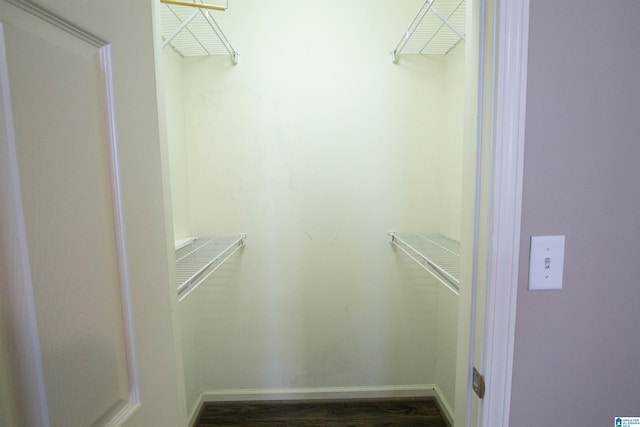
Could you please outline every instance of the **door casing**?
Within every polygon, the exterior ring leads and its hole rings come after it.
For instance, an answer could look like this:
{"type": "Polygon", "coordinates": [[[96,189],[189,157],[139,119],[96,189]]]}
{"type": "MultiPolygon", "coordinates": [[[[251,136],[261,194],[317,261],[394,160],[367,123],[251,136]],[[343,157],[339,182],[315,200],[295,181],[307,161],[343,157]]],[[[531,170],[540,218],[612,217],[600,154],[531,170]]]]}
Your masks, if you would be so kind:
{"type": "MultiPolygon", "coordinates": [[[[470,318],[470,345],[466,366],[468,373],[464,389],[466,394],[465,414],[456,413],[457,425],[489,427],[509,425],[519,260],[526,107],[529,12],[529,0],[496,0],[491,3],[493,25],[490,49],[485,49],[483,60],[490,61],[491,83],[487,90],[482,90],[478,105],[488,105],[483,114],[490,114],[488,130],[479,133],[478,151],[486,150],[489,154],[489,167],[481,171],[481,178],[488,181],[486,230],[485,257],[482,268],[475,268],[474,285],[484,282],[483,298],[476,298],[474,312],[479,314],[477,319],[470,318]],[[471,372],[474,364],[485,377],[486,391],[484,399],[478,399],[471,389],[471,372]]],[[[479,82],[481,88],[483,79],[480,72],[479,82]]],[[[484,8],[490,0],[484,0],[484,8]]],[[[476,224],[481,222],[476,216],[476,224]]]]}

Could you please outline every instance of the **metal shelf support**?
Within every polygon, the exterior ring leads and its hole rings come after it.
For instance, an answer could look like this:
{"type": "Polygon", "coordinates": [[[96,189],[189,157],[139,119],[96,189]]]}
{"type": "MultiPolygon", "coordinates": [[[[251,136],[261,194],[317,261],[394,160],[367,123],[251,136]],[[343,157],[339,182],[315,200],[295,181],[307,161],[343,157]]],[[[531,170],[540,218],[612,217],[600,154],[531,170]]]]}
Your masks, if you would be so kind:
{"type": "Polygon", "coordinates": [[[459,256],[457,247],[458,243],[439,235],[407,234],[399,234],[390,230],[387,234],[391,237],[390,243],[399,249],[408,256],[420,266],[428,272],[449,290],[457,296],[459,295],[459,256]]]}
{"type": "Polygon", "coordinates": [[[245,241],[247,237],[247,233],[242,233],[235,237],[213,237],[197,239],[179,248],[176,252],[176,281],[179,303],[183,300],[195,290],[208,278],[216,271],[232,256],[239,250],[245,246],[245,241]]]}
{"type": "Polygon", "coordinates": [[[446,54],[460,41],[465,39],[465,0],[426,0],[423,4],[394,50],[389,51],[394,63],[398,62],[399,56],[406,49],[413,53],[421,54],[425,53],[446,54]],[[436,8],[436,4],[442,7],[443,13],[436,8]]]}
{"type": "Polygon", "coordinates": [[[211,10],[226,10],[227,6],[215,6],[202,3],[167,0],[161,0],[164,5],[160,14],[160,25],[163,42],[163,48],[170,46],[182,56],[194,56],[221,55],[228,54],[234,65],[238,63],[239,54],[233,47],[212,14],[211,10]]]}

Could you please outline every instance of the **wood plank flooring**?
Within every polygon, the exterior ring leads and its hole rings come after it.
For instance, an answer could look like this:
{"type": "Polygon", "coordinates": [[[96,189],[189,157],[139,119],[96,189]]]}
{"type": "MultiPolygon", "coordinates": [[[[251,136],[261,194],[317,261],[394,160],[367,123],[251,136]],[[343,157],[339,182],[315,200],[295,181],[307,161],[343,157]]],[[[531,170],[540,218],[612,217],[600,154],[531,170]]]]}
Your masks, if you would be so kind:
{"type": "Polygon", "coordinates": [[[203,406],[196,427],[222,426],[330,426],[358,427],[371,426],[412,426],[449,427],[433,398],[396,398],[392,399],[377,399],[285,401],[235,402],[206,402],[203,406]]]}

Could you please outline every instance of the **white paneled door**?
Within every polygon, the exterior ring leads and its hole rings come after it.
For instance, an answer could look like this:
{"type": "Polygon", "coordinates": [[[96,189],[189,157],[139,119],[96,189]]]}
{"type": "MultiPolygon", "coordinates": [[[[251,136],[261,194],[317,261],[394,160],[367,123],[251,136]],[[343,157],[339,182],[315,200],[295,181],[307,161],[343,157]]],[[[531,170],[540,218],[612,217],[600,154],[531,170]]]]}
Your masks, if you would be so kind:
{"type": "Polygon", "coordinates": [[[75,0],[32,2],[0,0],[0,169],[1,173],[0,218],[0,279],[4,330],[2,334],[5,363],[11,365],[12,378],[1,386],[12,389],[14,411],[4,422],[21,426],[80,426],[99,425],[178,426],[185,424],[184,404],[178,394],[165,222],[160,161],[158,115],[153,47],[153,6],[150,1],[97,1],[75,0]]]}

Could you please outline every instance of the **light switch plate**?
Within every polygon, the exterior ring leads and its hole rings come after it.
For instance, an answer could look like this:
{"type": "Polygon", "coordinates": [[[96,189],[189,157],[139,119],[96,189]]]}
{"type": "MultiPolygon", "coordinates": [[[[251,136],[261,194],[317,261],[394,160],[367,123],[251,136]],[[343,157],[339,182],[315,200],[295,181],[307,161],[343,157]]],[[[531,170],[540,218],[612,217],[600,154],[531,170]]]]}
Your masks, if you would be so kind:
{"type": "Polygon", "coordinates": [[[564,258],[564,251],[565,235],[559,236],[531,236],[529,276],[529,290],[555,290],[562,289],[564,258]]]}

